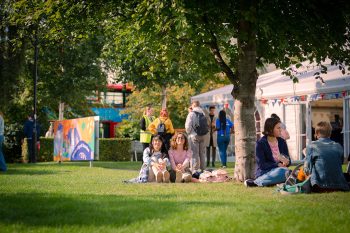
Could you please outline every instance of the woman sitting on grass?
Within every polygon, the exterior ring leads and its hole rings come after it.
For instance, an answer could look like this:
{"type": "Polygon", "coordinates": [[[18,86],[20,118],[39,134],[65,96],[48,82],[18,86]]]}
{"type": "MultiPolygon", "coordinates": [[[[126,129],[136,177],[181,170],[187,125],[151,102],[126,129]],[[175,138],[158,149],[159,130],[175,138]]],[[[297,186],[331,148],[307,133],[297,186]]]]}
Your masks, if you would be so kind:
{"type": "Polygon", "coordinates": [[[188,140],[185,134],[183,133],[177,133],[172,137],[171,144],[171,148],[168,153],[169,153],[169,156],[172,170],[170,172],[171,181],[174,182],[178,183],[183,182],[191,182],[192,178],[192,175],[190,169],[190,162],[192,158],[192,152],[188,147],[188,140]]]}
{"type": "Polygon", "coordinates": [[[143,161],[145,165],[149,168],[149,174],[148,181],[151,182],[155,180],[155,181],[159,183],[163,182],[168,183],[169,181],[170,175],[168,171],[167,172],[167,167],[170,167],[170,163],[166,153],[165,154],[163,139],[158,135],[153,137],[150,146],[144,150],[143,155],[143,161]]]}
{"type": "Polygon", "coordinates": [[[310,174],[311,178],[312,192],[319,192],[342,191],[349,191],[349,186],[344,176],[342,171],[343,155],[343,149],[340,144],[335,142],[330,139],[332,128],[329,122],[322,121],[317,124],[315,131],[315,135],[318,140],[312,142],[307,146],[306,151],[306,158],[304,168],[305,174],[310,174]]]}
{"type": "Polygon", "coordinates": [[[287,167],[290,163],[289,153],[287,145],[285,140],[281,138],[281,125],[280,121],[274,118],[269,118],[265,120],[264,129],[264,135],[256,144],[256,163],[257,161],[256,180],[250,179],[246,180],[244,183],[247,187],[260,186],[270,186],[276,184],[281,183],[286,181],[286,173],[290,172],[287,167]]]}

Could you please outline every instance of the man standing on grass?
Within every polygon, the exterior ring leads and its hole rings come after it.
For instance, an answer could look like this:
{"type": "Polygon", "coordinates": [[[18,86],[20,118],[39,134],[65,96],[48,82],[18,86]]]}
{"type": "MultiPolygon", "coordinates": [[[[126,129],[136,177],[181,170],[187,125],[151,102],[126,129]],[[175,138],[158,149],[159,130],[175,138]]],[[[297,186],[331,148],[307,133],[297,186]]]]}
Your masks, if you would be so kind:
{"type": "Polygon", "coordinates": [[[206,150],[205,139],[206,135],[208,132],[208,127],[207,120],[201,107],[199,101],[194,101],[191,106],[192,110],[188,115],[186,119],[185,128],[188,135],[189,140],[191,149],[193,153],[192,162],[192,173],[200,169],[203,170],[205,169],[205,148],[206,150]]]}

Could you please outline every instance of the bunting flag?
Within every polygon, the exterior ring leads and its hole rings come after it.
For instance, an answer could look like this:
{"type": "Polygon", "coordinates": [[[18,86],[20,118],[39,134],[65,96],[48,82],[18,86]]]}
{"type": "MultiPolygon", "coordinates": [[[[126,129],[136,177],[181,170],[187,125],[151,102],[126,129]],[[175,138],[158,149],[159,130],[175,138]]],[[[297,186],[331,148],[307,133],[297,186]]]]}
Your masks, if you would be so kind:
{"type": "Polygon", "coordinates": [[[341,98],[347,96],[348,92],[346,91],[341,91],[343,92],[327,93],[318,93],[305,95],[288,97],[284,97],[277,99],[260,99],[261,104],[266,105],[266,104],[269,105],[275,106],[276,103],[280,104],[278,105],[284,104],[302,101],[315,101],[319,100],[336,99],[341,98]]]}

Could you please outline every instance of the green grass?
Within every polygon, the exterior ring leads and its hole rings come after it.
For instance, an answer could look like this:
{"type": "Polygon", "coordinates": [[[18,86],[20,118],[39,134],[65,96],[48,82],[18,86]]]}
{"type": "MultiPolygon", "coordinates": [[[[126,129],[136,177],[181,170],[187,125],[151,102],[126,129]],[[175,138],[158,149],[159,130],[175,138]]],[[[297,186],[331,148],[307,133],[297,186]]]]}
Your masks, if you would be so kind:
{"type": "MultiPolygon", "coordinates": [[[[274,187],[264,188],[246,188],[241,183],[191,184],[123,184],[122,180],[129,179],[137,176],[141,162],[94,162],[91,169],[88,163],[78,162],[68,162],[61,164],[53,163],[25,164],[9,164],[9,170],[5,173],[0,173],[0,232],[137,232],[281,232],[328,232],[347,232],[350,228],[350,193],[343,192],[323,194],[295,195],[283,196],[276,192],[274,187]]],[[[227,170],[232,173],[232,168],[227,170]]]]}

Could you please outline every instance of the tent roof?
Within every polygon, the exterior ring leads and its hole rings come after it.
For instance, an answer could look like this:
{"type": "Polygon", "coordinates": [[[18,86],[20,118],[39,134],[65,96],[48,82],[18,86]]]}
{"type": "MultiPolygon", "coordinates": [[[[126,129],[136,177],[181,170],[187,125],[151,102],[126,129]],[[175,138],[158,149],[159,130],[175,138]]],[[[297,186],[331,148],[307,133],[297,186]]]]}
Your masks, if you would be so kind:
{"type": "Polygon", "coordinates": [[[329,64],[324,64],[327,68],[327,74],[321,74],[321,68],[313,64],[306,64],[304,63],[302,67],[295,69],[297,77],[299,81],[298,83],[293,83],[289,76],[282,75],[283,70],[278,70],[259,76],[257,81],[256,96],[258,99],[265,98],[267,99],[272,98],[284,97],[299,96],[320,93],[330,93],[350,90],[350,74],[343,75],[337,66],[333,66],[329,64]],[[318,75],[313,75],[318,71],[324,82],[315,78],[318,75]]]}
{"type": "Polygon", "coordinates": [[[208,92],[206,92],[192,97],[191,100],[196,100],[200,101],[201,104],[205,104],[215,102],[219,102],[223,103],[227,101],[232,100],[232,96],[231,93],[233,89],[233,85],[231,84],[208,92]]]}
{"type": "MultiPolygon", "coordinates": [[[[290,77],[282,74],[283,70],[279,69],[259,76],[256,89],[256,98],[258,99],[267,98],[265,99],[290,97],[321,93],[325,94],[344,91],[350,91],[350,75],[348,74],[343,75],[337,66],[332,66],[329,61],[322,65],[327,66],[327,74],[321,74],[321,68],[318,66],[304,62],[302,67],[292,69],[296,72],[295,76],[298,77],[299,82],[294,84],[290,77]],[[319,79],[316,78],[315,72],[320,72],[320,75],[323,79],[324,83],[319,79]]],[[[233,88],[232,84],[217,89],[194,96],[190,99],[194,100],[198,100],[203,104],[215,102],[221,102],[221,103],[232,100],[231,92],[233,88]]]]}

